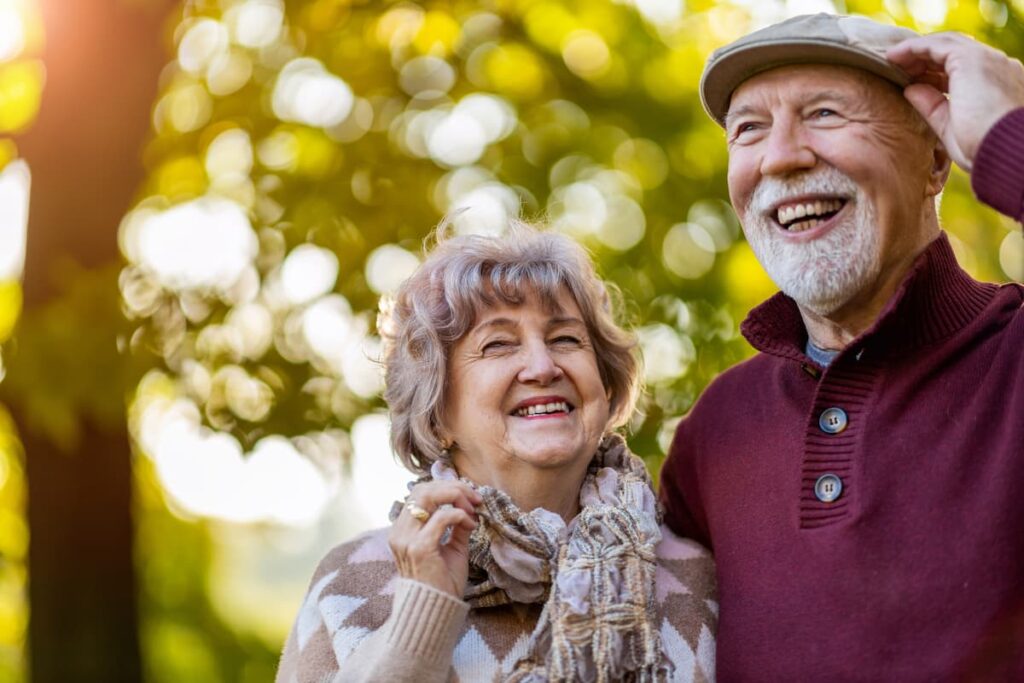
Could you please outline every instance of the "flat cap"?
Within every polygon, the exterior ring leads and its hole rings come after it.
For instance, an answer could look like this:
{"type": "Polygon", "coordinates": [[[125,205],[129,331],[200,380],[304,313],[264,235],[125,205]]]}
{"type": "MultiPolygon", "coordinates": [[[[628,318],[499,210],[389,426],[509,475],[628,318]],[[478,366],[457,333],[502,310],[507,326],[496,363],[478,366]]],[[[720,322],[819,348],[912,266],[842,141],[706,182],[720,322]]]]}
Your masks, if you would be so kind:
{"type": "Polygon", "coordinates": [[[882,24],[866,18],[821,13],[794,17],[748,34],[712,53],[705,66],[700,83],[700,94],[705,110],[723,128],[732,94],[739,85],[756,74],[781,66],[797,64],[823,64],[847,66],[863,69],[905,88],[911,78],[904,71],[886,60],[886,50],[904,40],[920,35],[908,29],[882,24]]]}

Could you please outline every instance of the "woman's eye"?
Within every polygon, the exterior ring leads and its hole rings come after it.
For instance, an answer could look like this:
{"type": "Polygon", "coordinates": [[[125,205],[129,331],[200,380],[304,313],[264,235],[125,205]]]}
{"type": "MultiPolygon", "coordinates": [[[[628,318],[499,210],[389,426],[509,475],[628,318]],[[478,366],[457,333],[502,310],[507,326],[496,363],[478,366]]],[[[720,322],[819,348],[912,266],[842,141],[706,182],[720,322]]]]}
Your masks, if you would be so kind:
{"type": "Polygon", "coordinates": [[[553,339],[552,342],[558,344],[566,344],[579,345],[581,342],[579,338],[571,335],[562,335],[553,339]]]}
{"type": "Polygon", "coordinates": [[[511,346],[511,342],[506,340],[493,340],[484,344],[482,348],[483,352],[492,351],[499,351],[511,346]]]}

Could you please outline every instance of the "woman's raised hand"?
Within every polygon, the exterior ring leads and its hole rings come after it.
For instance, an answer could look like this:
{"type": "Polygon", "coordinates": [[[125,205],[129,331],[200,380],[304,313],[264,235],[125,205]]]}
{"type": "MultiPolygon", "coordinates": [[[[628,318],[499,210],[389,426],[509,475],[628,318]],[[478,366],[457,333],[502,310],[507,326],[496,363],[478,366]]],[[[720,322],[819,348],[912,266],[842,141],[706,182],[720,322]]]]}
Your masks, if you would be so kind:
{"type": "Polygon", "coordinates": [[[389,544],[396,561],[399,573],[402,577],[415,580],[462,599],[468,575],[468,548],[470,534],[477,525],[475,507],[483,498],[469,485],[460,481],[431,481],[416,485],[411,491],[406,503],[389,533],[389,544]],[[441,542],[448,527],[452,531],[446,543],[441,542]]]}

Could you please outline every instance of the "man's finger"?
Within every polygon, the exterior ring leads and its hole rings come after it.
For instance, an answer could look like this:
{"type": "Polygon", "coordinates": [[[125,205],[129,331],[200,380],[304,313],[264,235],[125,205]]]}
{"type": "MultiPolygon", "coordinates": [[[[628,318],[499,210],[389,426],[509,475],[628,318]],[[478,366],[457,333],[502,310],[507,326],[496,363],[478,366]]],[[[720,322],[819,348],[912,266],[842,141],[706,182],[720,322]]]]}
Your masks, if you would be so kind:
{"type": "Polygon", "coordinates": [[[938,137],[949,155],[960,167],[969,173],[971,168],[971,162],[961,148],[953,132],[950,120],[950,104],[945,95],[933,86],[922,83],[916,83],[905,88],[904,95],[913,107],[918,111],[938,137]]]}
{"type": "Polygon", "coordinates": [[[966,36],[956,33],[939,33],[907,39],[887,50],[886,56],[889,60],[909,73],[920,72],[922,64],[927,64],[939,70],[943,70],[949,57],[956,51],[972,44],[974,41],[966,36]]]}
{"type": "Polygon", "coordinates": [[[925,83],[916,83],[905,87],[904,96],[929,124],[932,129],[941,137],[949,123],[949,103],[945,96],[935,86],[925,83]]]}

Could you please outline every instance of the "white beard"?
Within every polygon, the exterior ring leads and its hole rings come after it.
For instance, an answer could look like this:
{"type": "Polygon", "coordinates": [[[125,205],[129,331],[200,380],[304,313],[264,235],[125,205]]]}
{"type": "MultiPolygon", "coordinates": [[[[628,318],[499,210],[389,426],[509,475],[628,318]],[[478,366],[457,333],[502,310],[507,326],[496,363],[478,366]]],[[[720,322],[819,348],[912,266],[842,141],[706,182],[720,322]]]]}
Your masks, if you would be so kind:
{"type": "Polygon", "coordinates": [[[781,290],[802,306],[819,315],[825,316],[835,311],[850,300],[880,273],[880,245],[874,207],[863,198],[856,184],[844,174],[832,167],[826,166],[820,171],[792,179],[762,178],[747,206],[744,232],[758,259],[770,277],[781,290]],[[811,193],[848,197],[847,216],[823,236],[810,242],[792,243],[784,239],[766,212],[782,198],[811,193]]]}

